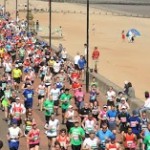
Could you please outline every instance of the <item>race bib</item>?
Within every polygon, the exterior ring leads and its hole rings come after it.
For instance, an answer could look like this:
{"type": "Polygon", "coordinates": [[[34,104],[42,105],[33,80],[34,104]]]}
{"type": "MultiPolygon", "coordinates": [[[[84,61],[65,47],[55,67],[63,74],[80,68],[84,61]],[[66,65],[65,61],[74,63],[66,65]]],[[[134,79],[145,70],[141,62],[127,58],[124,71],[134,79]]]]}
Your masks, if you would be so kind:
{"type": "Polygon", "coordinates": [[[77,135],[73,135],[73,139],[76,140],[80,139],[79,138],[79,136],[77,135]]]}
{"type": "Polygon", "coordinates": [[[35,135],[34,137],[34,141],[38,140],[39,136],[38,138],[38,135],[35,135]]]}
{"type": "Polygon", "coordinates": [[[133,146],[133,141],[127,141],[127,147],[130,148],[133,146]]]}
{"type": "Polygon", "coordinates": [[[123,123],[127,121],[126,117],[121,117],[121,122],[123,122],[123,123]]]}
{"type": "Polygon", "coordinates": [[[136,121],[131,121],[130,125],[132,126],[130,127],[136,127],[137,123],[136,121]]]}
{"type": "Polygon", "coordinates": [[[20,112],[16,112],[15,115],[18,119],[20,116],[20,112]]]}
{"type": "Polygon", "coordinates": [[[32,98],[32,94],[28,94],[27,96],[28,98],[32,98]]]}
{"type": "Polygon", "coordinates": [[[115,117],[110,117],[110,121],[112,122],[115,121],[115,117]]]}

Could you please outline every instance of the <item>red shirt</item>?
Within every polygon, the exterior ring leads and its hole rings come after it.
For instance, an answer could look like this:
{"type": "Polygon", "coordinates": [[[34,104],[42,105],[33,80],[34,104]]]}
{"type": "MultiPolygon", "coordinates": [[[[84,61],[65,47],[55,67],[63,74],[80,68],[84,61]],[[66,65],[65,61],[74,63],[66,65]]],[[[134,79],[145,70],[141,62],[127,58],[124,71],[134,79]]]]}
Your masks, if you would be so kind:
{"type": "Polygon", "coordinates": [[[99,58],[100,54],[99,50],[94,50],[92,54],[92,59],[94,59],[95,60],[99,58]]]}
{"type": "Polygon", "coordinates": [[[71,78],[74,79],[78,79],[79,78],[79,74],[75,72],[74,71],[71,75],[71,78]]]}

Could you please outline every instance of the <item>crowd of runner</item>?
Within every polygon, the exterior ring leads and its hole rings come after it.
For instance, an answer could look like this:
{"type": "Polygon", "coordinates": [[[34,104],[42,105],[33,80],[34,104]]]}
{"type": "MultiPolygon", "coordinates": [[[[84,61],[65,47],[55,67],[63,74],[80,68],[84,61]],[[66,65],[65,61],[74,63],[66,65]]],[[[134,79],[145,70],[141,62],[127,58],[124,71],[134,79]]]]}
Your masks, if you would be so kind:
{"type": "MultiPolygon", "coordinates": [[[[0,92],[0,97],[1,101],[0,105],[5,117],[4,120],[8,126],[7,141],[8,139],[8,146],[10,150],[16,150],[21,149],[21,145],[19,148],[19,139],[22,137],[26,139],[27,147],[26,149],[33,150],[39,150],[41,141],[41,133],[38,127],[38,120],[34,120],[33,113],[38,106],[40,113],[45,116],[45,121],[44,125],[45,131],[48,141],[48,150],[101,150],[137,150],[150,150],[150,123],[146,113],[144,107],[139,111],[135,110],[131,111],[128,98],[124,93],[128,90],[130,86],[126,87],[125,91],[121,91],[117,93],[110,86],[104,98],[100,93],[98,83],[94,77],[92,78],[88,93],[85,93],[84,88],[84,70],[86,66],[86,61],[84,57],[78,53],[73,62],[67,59],[67,52],[63,46],[59,44],[59,51],[55,52],[50,49],[45,42],[38,40],[34,34],[26,32],[26,22],[24,21],[15,22],[8,17],[0,19],[0,65],[1,69],[0,92]]],[[[147,102],[150,101],[149,92],[145,92],[145,97],[147,102]]]]}

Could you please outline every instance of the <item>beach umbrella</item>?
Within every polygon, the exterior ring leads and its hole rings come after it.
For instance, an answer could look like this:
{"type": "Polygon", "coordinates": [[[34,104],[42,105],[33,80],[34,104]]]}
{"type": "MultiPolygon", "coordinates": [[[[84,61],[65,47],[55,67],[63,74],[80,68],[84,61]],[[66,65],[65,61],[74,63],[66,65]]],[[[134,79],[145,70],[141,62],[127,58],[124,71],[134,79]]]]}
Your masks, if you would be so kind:
{"type": "Polygon", "coordinates": [[[132,29],[128,30],[128,31],[126,35],[127,37],[131,34],[133,34],[135,36],[141,36],[141,33],[136,29],[132,29]]]}

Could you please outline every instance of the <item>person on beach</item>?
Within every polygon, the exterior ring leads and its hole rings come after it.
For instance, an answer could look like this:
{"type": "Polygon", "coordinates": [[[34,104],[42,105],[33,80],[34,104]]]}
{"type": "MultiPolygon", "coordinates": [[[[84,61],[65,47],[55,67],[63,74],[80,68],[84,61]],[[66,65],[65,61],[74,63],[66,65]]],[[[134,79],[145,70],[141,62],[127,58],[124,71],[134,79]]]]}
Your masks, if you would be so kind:
{"type": "Polygon", "coordinates": [[[122,41],[125,41],[125,32],[126,31],[122,30],[121,37],[122,37],[122,41]]]}
{"type": "Polygon", "coordinates": [[[99,62],[100,52],[97,46],[95,47],[94,48],[94,49],[92,53],[92,59],[94,62],[94,64],[93,68],[94,72],[98,73],[96,72],[98,72],[97,68],[98,70],[97,65],[98,60],[99,62]]]}

